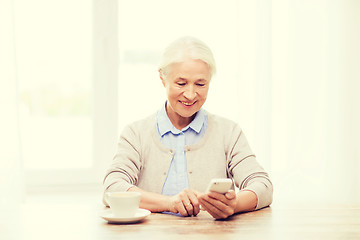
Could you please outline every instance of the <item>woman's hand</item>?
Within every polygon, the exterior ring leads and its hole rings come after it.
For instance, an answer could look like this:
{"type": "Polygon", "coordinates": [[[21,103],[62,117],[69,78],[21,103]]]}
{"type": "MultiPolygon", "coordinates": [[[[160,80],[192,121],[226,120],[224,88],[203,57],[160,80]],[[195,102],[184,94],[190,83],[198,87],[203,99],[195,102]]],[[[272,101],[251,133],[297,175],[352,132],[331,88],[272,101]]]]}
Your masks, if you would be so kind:
{"type": "Polygon", "coordinates": [[[210,214],[216,219],[224,219],[234,214],[236,209],[237,203],[237,199],[235,191],[231,190],[225,194],[221,194],[216,192],[212,192],[205,194],[200,195],[199,194],[198,199],[202,207],[210,214]]]}
{"type": "Polygon", "coordinates": [[[198,193],[193,190],[189,189],[185,189],[180,193],[174,196],[170,197],[170,202],[169,211],[173,213],[179,213],[183,216],[195,216],[199,213],[200,209],[199,202],[197,197],[198,193]]]}

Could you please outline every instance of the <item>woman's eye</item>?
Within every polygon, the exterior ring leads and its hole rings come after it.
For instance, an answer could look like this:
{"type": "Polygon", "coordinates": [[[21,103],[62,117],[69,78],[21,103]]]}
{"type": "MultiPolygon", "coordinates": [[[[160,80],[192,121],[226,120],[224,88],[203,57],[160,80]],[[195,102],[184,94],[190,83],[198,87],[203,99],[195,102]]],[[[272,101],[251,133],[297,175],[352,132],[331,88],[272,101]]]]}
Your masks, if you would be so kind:
{"type": "Polygon", "coordinates": [[[186,83],[176,83],[180,86],[185,86],[186,83]]]}
{"type": "Polygon", "coordinates": [[[199,83],[195,85],[200,86],[202,87],[206,85],[205,84],[201,84],[199,83]]]}

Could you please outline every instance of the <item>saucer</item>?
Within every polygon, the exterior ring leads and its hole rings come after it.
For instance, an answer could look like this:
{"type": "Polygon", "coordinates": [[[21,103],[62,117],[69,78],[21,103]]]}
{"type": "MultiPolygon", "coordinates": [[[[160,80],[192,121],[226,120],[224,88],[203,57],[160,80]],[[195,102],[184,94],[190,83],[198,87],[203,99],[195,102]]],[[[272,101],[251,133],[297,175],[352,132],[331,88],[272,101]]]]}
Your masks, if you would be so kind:
{"type": "Polygon", "coordinates": [[[101,217],[110,223],[132,223],[137,222],[142,220],[151,214],[152,213],[148,210],[139,208],[133,217],[115,217],[112,212],[111,209],[105,210],[106,211],[102,212],[101,217]]]}

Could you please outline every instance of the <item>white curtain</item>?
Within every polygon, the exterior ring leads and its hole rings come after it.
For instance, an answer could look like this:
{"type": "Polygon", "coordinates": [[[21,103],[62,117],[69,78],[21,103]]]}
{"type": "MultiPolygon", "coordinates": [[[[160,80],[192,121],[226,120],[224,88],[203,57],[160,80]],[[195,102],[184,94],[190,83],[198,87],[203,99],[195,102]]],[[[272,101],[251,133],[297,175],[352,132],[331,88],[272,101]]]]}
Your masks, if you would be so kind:
{"type": "Polygon", "coordinates": [[[15,239],[18,231],[13,230],[18,227],[19,210],[22,199],[22,193],[21,156],[19,140],[18,117],[17,110],[16,63],[14,43],[13,12],[11,0],[2,0],[0,3],[0,89],[0,193],[0,223],[1,239],[15,239]]]}

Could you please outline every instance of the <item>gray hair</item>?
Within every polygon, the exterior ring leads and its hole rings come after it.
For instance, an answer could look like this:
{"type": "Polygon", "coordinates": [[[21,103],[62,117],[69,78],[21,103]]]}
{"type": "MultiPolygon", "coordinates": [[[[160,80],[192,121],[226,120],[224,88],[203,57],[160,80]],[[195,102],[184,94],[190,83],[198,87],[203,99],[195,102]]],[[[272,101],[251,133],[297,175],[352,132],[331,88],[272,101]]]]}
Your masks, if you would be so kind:
{"type": "Polygon", "coordinates": [[[162,75],[168,75],[168,68],[171,64],[185,61],[187,59],[201,60],[209,65],[210,73],[212,77],[216,72],[216,67],[214,58],[211,50],[205,43],[200,40],[190,36],[186,36],[178,39],[173,42],[167,47],[163,53],[161,63],[159,69],[162,75]]]}

